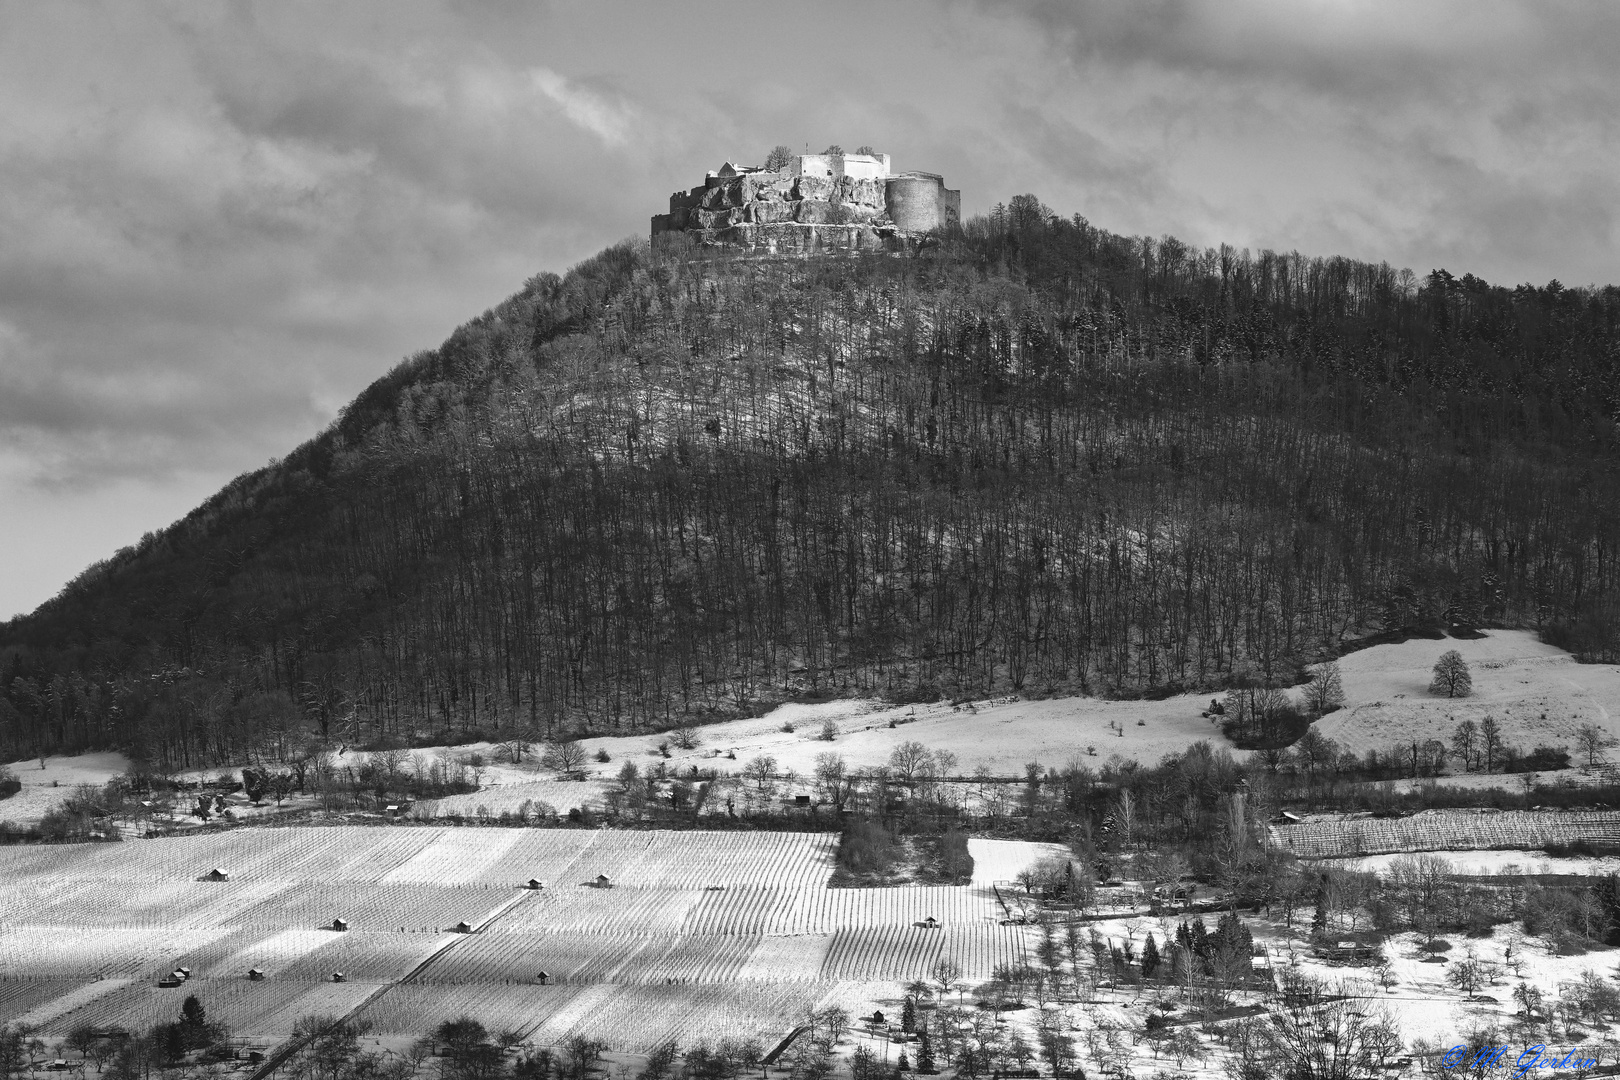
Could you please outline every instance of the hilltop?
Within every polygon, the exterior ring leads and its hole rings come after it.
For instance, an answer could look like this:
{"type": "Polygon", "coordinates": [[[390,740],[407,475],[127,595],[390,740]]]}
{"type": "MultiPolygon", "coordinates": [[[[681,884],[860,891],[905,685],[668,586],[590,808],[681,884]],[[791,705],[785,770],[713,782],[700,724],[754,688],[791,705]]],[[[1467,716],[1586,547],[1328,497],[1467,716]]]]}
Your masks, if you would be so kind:
{"type": "Polygon", "coordinates": [[[1022,196],[912,255],[742,259],[628,242],[524,289],[372,384],[329,429],[270,466],[239,478],[180,522],[89,570],[47,605],[0,628],[0,757],[119,748],[171,767],[200,767],[256,749],[282,756],[313,738],[333,744],[432,738],[455,743],[517,729],[616,736],[762,713],[783,701],[855,697],[902,703],[994,696],[1157,696],[1250,681],[1281,683],[1359,641],[1482,626],[1528,627],[1584,660],[1619,660],[1615,449],[1620,397],[1620,290],[1495,285],[1438,271],[1419,280],[1379,265],[1116,236],[1022,196]]]}

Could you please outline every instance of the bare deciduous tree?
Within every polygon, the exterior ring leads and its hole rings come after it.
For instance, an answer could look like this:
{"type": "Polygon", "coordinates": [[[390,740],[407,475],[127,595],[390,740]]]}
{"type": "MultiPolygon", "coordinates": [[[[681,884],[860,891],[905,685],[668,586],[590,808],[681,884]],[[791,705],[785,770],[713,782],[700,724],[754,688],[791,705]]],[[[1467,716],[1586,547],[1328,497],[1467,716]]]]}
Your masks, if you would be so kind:
{"type": "Polygon", "coordinates": [[[583,770],[587,757],[585,748],[579,743],[571,739],[550,744],[542,756],[542,763],[545,767],[555,770],[564,779],[573,779],[583,774],[583,770]]]}
{"type": "Polygon", "coordinates": [[[1616,745],[1616,741],[1604,728],[1589,722],[1581,725],[1577,730],[1576,741],[1579,751],[1586,756],[1588,767],[1596,767],[1600,762],[1605,750],[1616,745]]]}
{"type": "Polygon", "coordinates": [[[742,773],[745,778],[755,781],[757,787],[762,790],[767,782],[774,777],[777,769],[777,761],[773,756],[763,755],[752,759],[744,766],[742,773]]]}
{"type": "Polygon", "coordinates": [[[1344,700],[1344,695],[1340,670],[1336,661],[1330,661],[1323,664],[1315,671],[1306,687],[1304,696],[1307,707],[1313,712],[1319,715],[1330,712],[1342,705],[1344,700]]]}
{"type": "Polygon", "coordinates": [[[890,766],[902,781],[911,782],[931,763],[932,755],[928,748],[918,741],[908,740],[895,747],[888,758],[890,766]]]}

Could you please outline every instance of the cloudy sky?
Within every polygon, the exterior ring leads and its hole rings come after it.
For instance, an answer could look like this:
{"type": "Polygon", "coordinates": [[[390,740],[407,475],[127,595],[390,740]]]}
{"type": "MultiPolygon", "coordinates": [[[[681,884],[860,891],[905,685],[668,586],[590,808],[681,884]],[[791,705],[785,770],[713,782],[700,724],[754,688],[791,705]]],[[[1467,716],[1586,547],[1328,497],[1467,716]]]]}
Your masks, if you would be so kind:
{"type": "Polygon", "coordinates": [[[1429,0],[1169,0],[871,3],[540,2],[142,3],[0,0],[0,618],[33,608],[86,566],[181,515],[220,485],[315,434],[366,383],[545,270],[560,270],[607,244],[642,231],[669,194],[731,157],[757,162],[771,145],[875,144],[903,167],[943,172],[972,214],[1022,191],[1114,231],[1383,260],[1424,273],[1438,266],[1506,283],[1620,281],[1619,5],[1429,0]]]}

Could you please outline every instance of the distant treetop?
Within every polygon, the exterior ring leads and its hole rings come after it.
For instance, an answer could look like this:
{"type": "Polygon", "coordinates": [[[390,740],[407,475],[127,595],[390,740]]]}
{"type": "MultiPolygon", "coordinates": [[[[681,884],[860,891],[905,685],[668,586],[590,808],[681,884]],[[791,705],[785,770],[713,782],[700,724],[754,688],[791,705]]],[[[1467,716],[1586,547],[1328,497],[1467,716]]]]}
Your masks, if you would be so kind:
{"type": "Polygon", "coordinates": [[[791,163],[793,155],[789,146],[783,144],[779,144],[772,148],[765,159],[764,166],[765,170],[774,172],[786,169],[791,163]]]}
{"type": "Polygon", "coordinates": [[[842,147],[837,144],[831,144],[821,153],[824,155],[842,155],[845,153],[842,147]]]}
{"type": "Polygon", "coordinates": [[[857,148],[855,154],[874,156],[878,156],[878,152],[870,144],[864,144],[857,148]]]}

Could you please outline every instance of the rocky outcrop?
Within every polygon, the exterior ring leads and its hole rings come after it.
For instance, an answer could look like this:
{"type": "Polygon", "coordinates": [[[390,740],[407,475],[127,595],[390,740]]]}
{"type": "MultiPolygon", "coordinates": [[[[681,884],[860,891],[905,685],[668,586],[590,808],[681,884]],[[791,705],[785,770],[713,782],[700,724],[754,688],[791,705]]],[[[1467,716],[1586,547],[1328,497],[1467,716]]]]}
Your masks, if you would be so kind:
{"type": "Polygon", "coordinates": [[[768,254],[893,253],[911,251],[916,245],[917,241],[902,234],[892,226],[867,224],[831,225],[781,223],[777,224],[742,224],[723,229],[692,234],[701,242],[727,245],[758,254],[768,254]]]}
{"type": "MultiPolygon", "coordinates": [[[[708,234],[724,233],[735,240],[741,235],[727,231],[738,227],[795,223],[800,225],[841,227],[855,225],[888,226],[884,187],[881,181],[843,177],[794,176],[788,173],[755,172],[736,176],[712,176],[703,187],[671,195],[669,213],[653,218],[653,234],[674,231],[693,231],[708,234]]],[[[876,242],[868,238],[852,242],[841,235],[829,242],[840,249],[867,250],[876,242]]],[[[808,242],[798,237],[785,242],[796,248],[808,242]]]]}

